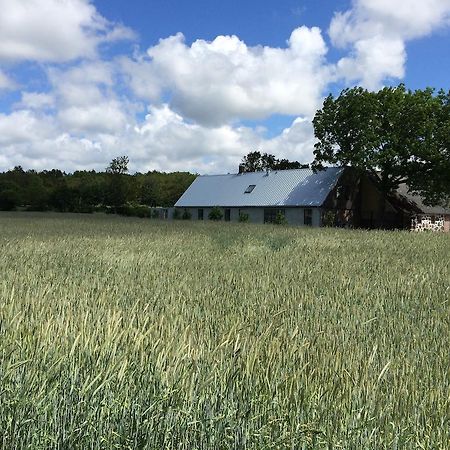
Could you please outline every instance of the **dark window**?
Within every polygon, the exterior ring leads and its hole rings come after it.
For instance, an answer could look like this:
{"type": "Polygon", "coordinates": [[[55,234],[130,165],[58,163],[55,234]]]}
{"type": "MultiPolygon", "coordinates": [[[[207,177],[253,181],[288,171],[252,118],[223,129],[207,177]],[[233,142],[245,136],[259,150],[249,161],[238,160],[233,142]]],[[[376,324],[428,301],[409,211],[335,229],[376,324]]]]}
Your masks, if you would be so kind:
{"type": "Polygon", "coordinates": [[[304,209],[304,225],[312,226],[312,209],[304,209]]]}
{"type": "Polygon", "coordinates": [[[264,223],[275,223],[278,214],[285,216],[285,210],[283,209],[269,208],[271,209],[264,209],[264,223]]]}
{"type": "Polygon", "coordinates": [[[224,220],[226,221],[230,221],[231,212],[230,209],[225,209],[224,212],[224,220]]]}
{"type": "Polygon", "coordinates": [[[251,193],[254,189],[257,186],[255,185],[249,185],[245,191],[243,192],[246,193],[251,193]]]}
{"type": "Polygon", "coordinates": [[[204,210],[202,209],[198,209],[198,220],[203,220],[204,218],[204,210]]]}

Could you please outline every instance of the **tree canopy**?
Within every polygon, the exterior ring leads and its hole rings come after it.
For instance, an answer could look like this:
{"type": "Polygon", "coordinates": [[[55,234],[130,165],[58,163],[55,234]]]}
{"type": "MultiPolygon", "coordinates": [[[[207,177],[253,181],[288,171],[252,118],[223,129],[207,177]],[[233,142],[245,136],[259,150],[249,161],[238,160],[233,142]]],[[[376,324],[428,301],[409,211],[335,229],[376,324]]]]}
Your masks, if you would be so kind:
{"type": "Polygon", "coordinates": [[[22,167],[18,166],[11,170],[0,174],[0,210],[10,210],[18,208],[24,208],[30,210],[50,210],[66,212],[90,212],[96,210],[116,209],[126,204],[169,207],[173,205],[193,181],[197,175],[186,172],[178,172],[168,173],[153,171],[145,173],[128,174],[128,157],[120,157],[112,160],[105,172],[85,171],[76,171],[72,174],[68,174],[56,169],[39,172],[32,170],[25,171],[22,167]]]}
{"type": "Polygon", "coordinates": [[[399,184],[406,182],[411,191],[421,194],[427,203],[448,203],[450,195],[450,92],[440,91],[436,94],[432,88],[414,91],[406,89],[403,84],[397,87],[387,87],[377,92],[371,92],[359,87],[343,90],[337,98],[330,95],[325,99],[323,106],[316,114],[313,121],[315,135],[318,141],[315,145],[313,169],[320,170],[326,164],[348,165],[373,173],[379,181],[381,190],[387,194],[398,188],[399,184]]]}
{"type": "Polygon", "coordinates": [[[240,166],[240,171],[245,172],[255,172],[267,170],[275,170],[296,169],[308,167],[308,165],[302,164],[297,161],[290,161],[287,159],[277,159],[274,155],[266,153],[262,153],[258,151],[254,151],[248,153],[242,160],[240,166]]]}

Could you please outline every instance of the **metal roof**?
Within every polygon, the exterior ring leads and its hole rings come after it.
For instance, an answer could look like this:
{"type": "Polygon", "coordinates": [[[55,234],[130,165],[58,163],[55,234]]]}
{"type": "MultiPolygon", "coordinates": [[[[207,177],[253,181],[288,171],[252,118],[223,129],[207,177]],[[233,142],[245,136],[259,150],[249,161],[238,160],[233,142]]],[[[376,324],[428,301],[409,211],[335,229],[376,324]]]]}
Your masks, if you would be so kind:
{"type": "Polygon", "coordinates": [[[307,206],[314,207],[321,206],[343,172],[344,168],[326,168],[325,170],[315,173],[310,169],[282,170],[276,171],[221,175],[203,176],[198,176],[191,185],[176,203],[175,207],[207,207],[220,206],[224,207],[287,206],[307,206]],[[250,193],[244,193],[252,185],[256,185],[250,193]]]}

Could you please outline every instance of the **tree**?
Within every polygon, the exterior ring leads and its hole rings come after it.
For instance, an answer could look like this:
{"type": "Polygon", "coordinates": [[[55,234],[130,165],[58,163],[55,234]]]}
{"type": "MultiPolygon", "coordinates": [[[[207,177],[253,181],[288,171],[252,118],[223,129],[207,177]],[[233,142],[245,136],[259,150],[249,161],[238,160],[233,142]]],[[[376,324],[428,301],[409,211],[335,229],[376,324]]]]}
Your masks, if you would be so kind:
{"type": "MultiPolygon", "coordinates": [[[[383,198],[397,189],[400,184],[406,182],[411,190],[420,192],[428,199],[436,198],[436,189],[444,198],[446,187],[439,183],[432,186],[431,182],[424,183],[423,172],[441,179],[449,163],[448,148],[448,135],[444,130],[449,129],[448,114],[443,110],[448,107],[448,96],[441,92],[436,96],[433,89],[418,90],[414,92],[406,89],[403,84],[396,87],[387,87],[377,92],[371,92],[359,87],[343,90],[337,99],[330,95],[325,99],[323,106],[316,114],[313,121],[315,135],[318,141],[315,145],[313,170],[322,170],[324,163],[348,165],[360,170],[371,172],[378,181],[383,198]]],[[[381,210],[384,211],[384,199],[381,210]]]]}
{"type": "Polygon", "coordinates": [[[267,170],[278,170],[293,169],[306,168],[309,166],[300,163],[297,161],[290,161],[286,159],[277,159],[274,155],[266,153],[261,153],[258,151],[249,152],[242,160],[240,167],[242,172],[255,172],[267,170]]]}
{"type": "Polygon", "coordinates": [[[128,166],[129,160],[128,156],[119,156],[121,157],[114,158],[109,165],[106,170],[110,177],[109,187],[107,195],[108,203],[116,209],[120,206],[124,205],[127,201],[128,181],[125,176],[128,171],[128,166]]]}
{"type": "Polygon", "coordinates": [[[109,165],[106,169],[106,172],[115,175],[122,175],[128,173],[128,168],[129,160],[128,156],[118,156],[120,157],[113,158],[109,165]]]}
{"type": "Polygon", "coordinates": [[[7,182],[0,185],[0,210],[5,211],[10,211],[16,209],[19,203],[18,186],[11,182],[7,182]]]}

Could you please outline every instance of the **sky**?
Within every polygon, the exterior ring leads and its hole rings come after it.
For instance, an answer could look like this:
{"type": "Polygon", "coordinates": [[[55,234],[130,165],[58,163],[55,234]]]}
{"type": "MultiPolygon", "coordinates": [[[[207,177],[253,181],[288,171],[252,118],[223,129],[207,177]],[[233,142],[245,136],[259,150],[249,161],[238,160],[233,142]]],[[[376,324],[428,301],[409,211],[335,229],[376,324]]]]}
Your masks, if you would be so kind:
{"type": "Polygon", "coordinates": [[[250,151],[257,150],[304,163],[313,160],[314,138],[312,119],[328,94],[338,95],[342,89],[358,85],[373,90],[403,82],[411,89],[430,87],[449,89],[450,57],[450,0],[220,0],[5,0],[0,1],[0,170],[8,170],[19,164],[25,169],[104,170],[114,156],[129,155],[131,172],[183,170],[204,174],[236,172],[240,159],[250,151]]]}

